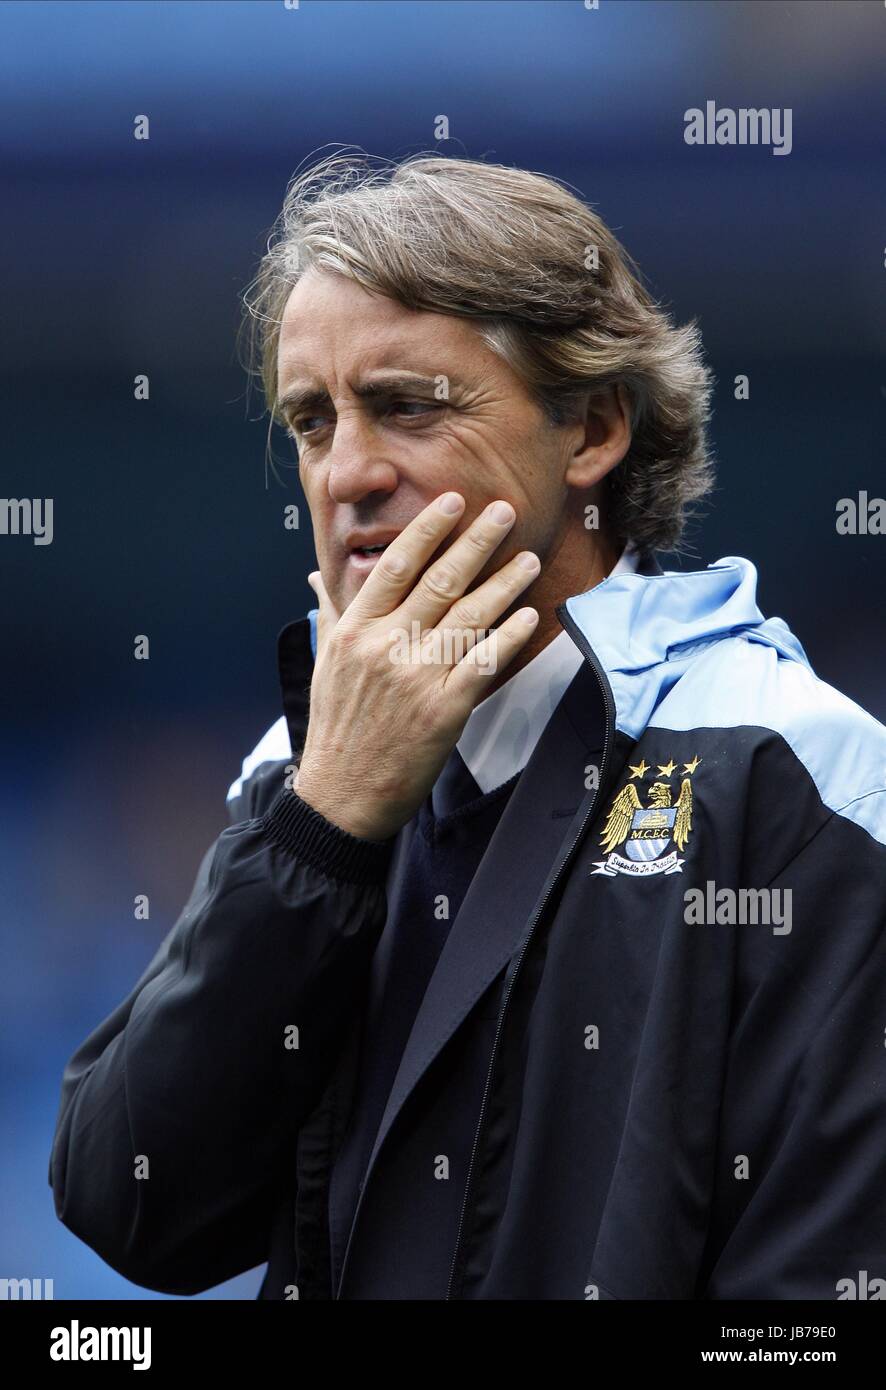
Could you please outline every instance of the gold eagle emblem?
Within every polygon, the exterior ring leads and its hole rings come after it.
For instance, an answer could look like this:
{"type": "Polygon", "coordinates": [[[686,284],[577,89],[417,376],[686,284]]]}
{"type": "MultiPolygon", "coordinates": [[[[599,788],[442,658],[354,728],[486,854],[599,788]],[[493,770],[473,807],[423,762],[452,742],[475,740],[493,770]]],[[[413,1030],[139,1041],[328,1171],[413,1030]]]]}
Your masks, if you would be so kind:
{"type": "MultiPolygon", "coordinates": [[[[666,834],[670,817],[654,817],[655,810],[669,809],[673,807],[671,789],[667,783],[659,781],[652,784],[649,789],[647,807],[643,807],[635,782],[629,781],[614,798],[601,835],[601,845],[608,854],[626,840],[630,831],[638,825],[635,813],[646,810],[649,814],[639,818],[643,833],[659,830],[666,834]]],[[[671,835],[679,850],[684,849],[692,824],[692,791],[689,777],[684,777],[681,784],[671,835]]]]}

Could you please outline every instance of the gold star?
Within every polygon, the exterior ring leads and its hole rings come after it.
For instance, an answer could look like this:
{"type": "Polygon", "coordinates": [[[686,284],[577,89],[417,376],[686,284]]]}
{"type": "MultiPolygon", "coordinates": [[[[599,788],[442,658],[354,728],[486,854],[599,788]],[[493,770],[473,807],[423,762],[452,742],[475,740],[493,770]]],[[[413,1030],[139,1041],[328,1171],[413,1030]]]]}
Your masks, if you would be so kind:
{"type": "Polygon", "coordinates": [[[695,771],[701,760],[696,754],[694,758],[691,762],[684,764],[684,772],[691,774],[695,771]]]}
{"type": "Polygon", "coordinates": [[[676,765],[672,759],[667,765],[658,765],[658,769],[661,774],[666,777],[670,777],[673,773],[676,765]]]}
{"type": "Polygon", "coordinates": [[[643,759],[639,765],[629,765],[632,777],[638,777],[643,778],[648,770],[648,766],[643,759]]]}

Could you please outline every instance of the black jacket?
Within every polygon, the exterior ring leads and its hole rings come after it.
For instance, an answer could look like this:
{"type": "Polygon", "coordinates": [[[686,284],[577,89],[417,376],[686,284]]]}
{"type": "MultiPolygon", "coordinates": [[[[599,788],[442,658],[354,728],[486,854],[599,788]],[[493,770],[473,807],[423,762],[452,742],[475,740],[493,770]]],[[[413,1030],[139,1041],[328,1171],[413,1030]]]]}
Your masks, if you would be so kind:
{"type": "Polygon", "coordinates": [[[328,1181],[351,1106],[366,975],[386,918],[385,875],[409,828],[384,846],[354,839],[313,812],[285,785],[305,732],[317,614],[284,628],[279,647],[285,714],[247,762],[231,796],[231,823],[205,855],[188,905],[128,998],[81,1044],[66,1068],[49,1173],[58,1217],[130,1280],[169,1293],[194,1293],[268,1260],[261,1298],[408,1297],[410,1252],[423,1237],[417,1213],[459,1104],[460,1077],[481,1055],[486,1077],[469,1171],[451,1177],[465,1187],[460,1235],[448,1253],[452,1299],[837,1298],[886,1271],[886,730],[817,677],[785,623],[759,614],[753,565],[730,557],[700,572],[621,575],[565,602],[557,614],[585,657],[596,704],[549,725],[520,779],[452,928],[412,1029],[371,1157],[338,1287],[330,1271],[328,1181]],[[592,738],[602,716],[606,732],[602,758],[593,758],[592,738]]]}

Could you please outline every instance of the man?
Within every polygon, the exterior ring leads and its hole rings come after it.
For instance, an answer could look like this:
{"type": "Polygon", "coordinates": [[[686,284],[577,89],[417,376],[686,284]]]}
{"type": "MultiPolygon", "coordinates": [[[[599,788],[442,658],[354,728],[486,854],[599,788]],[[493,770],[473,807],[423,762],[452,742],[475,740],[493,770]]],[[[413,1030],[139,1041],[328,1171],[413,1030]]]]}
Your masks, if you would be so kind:
{"type": "Polygon", "coordinates": [[[688,503],[708,490],[708,381],[695,327],[675,328],[641,286],[616,239],[590,210],[555,182],[523,171],[424,156],[381,170],[338,154],[294,182],[250,301],[269,408],[292,435],[316,539],[318,608],[280,633],[283,713],[247,760],[229,795],[231,824],[206,854],[185,911],[127,999],[77,1050],[66,1069],[50,1172],[59,1217],[129,1279],[169,1293],[194,1293],[267,1260],[263,1299],[549,1299],[838,1298],[847,1280],[886,1275],[886,736],[878,722],[818,679],[785,622],[759,613],[753,565],[732,557],[693,573],[662,572],[653,553],[676,545],[688,503]]]}

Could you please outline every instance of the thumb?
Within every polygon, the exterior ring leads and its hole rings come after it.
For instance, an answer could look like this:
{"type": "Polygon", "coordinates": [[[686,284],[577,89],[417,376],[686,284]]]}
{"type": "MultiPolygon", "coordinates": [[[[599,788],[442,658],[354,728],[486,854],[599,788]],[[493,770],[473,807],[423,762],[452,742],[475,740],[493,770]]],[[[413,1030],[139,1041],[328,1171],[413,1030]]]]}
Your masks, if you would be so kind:
{"type": "Polygon", "coordinates": [[[308,575],[307,582],[317,597],[318,601],[317,634],[317,653],[318,659],[332,629],[338,621],[340,616],[328,595],[319,570],[308,575]]]}

